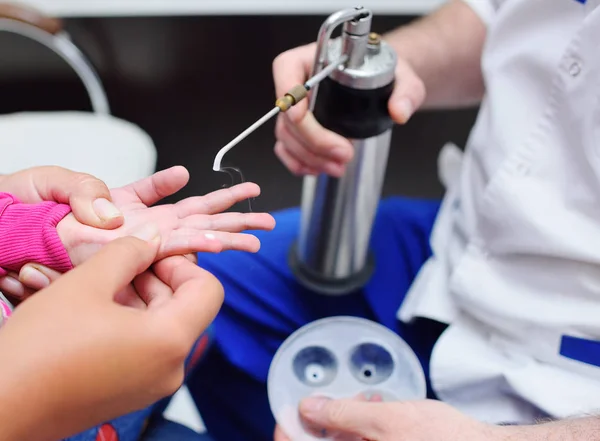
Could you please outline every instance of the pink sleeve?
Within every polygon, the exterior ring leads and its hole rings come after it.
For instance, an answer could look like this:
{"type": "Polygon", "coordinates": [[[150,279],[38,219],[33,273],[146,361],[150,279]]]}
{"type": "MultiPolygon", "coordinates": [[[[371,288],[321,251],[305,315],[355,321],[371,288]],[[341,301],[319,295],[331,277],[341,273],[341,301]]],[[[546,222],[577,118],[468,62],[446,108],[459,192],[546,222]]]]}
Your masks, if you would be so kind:
{"type": "Polygon", "coordinates": [[[0,277],[10,271],[18,272],[22,266],[28,263],[37,263],[48,267],[60,272],[65,272],[74,267],[56,231],[57,224],[71,211],[69,206],[52,202],[45,202],[33,204],[24,204],[8,193],[0,193],[0,277]]]}

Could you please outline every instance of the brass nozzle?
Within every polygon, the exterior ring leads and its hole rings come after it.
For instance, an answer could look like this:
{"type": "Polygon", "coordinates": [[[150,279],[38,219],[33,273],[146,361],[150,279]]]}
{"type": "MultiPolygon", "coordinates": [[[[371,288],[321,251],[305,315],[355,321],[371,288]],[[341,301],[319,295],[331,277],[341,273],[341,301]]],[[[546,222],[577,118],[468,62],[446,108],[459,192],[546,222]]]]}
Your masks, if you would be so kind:
{"type": "Polygon", "coordinates": [[[296,85],[291,89],[281,98],[277,99],[275,106],[279,108],[284,113],[299,102],[306,98],[308,91],[304,85],[296,85]]]}
{"type": "Polygon", "coordinates": [[[369,34],[368,39],[368,44],[375,45],[376,45],[380,44],[381,40],[381,36],[377,33],[373,32],[369,34]]]}
{"type": "Polygon", "coordinates": [[[287,94],[283,97],[276,100],[275,106],[279,108],[282,112],[285,112],[295,104],[294,98],[287,94]]]}

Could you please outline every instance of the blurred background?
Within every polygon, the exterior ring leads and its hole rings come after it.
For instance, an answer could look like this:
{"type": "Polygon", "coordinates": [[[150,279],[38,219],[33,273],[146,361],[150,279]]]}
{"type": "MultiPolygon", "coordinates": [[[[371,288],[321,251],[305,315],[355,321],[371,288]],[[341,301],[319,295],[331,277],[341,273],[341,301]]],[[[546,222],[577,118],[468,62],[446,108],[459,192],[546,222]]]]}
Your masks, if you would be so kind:
{"type": "MultiPolygon", "coordinates": [[[[270,63],[280,52],[315,40],[319,28],[325,17],[336,10],[356,5],[344,1],[202,0],[33,0],[19,2],[63,19],[64,28],[98,72],[105,89],[113,115],[137,125],[150,135],[157,151],[157,169],[179,164],[186,166],[191,172],[191,183],[172,199],[206,193],[232,181],[230,177],[212,171],[212,160],[217,150],[273,106],[274,97],[270,63]]],[[[0,32],[0,87],[2,91],[0,113],[78,110],[91,111],[88,95],[78,77],[57,55],[37,43],[17,35],[0,32]]],[[[443,143],[451,141],[462,147],[475,118],[474,110],[447,112],[429,112],[417,115],[404,127],[396,127],[384,193],[437,198],[443,194],[437,177],[436,156],[443,143]]],[[[229,153],[225,162],[242,170],[245,179],[261,184],[264,194],[253,203],[254,210],[271,210],[298,205],[302,181],[288,173],[273,154],[273,120],[229,153]]],[[[443,2],[439,0],[367,0],[361,4],[374,10],[374,30],[381,33],[414,19],[443,2]]]]}

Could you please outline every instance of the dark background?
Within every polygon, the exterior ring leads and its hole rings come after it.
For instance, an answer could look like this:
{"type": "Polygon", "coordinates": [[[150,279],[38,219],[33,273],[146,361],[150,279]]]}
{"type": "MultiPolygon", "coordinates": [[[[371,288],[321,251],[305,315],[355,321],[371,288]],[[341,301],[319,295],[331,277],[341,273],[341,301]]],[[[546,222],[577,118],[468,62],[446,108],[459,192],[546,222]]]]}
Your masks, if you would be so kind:
{"type": "MultiPolygon", "coordinates": [[[[190,184],[174,198],[206,193],[231,181],[229,177],[212,171],[212,161],[217,150],[272,107],[274,98],[271,70],[272,61],[280,52],[314,40],[324,17],[305,16],[247,17],[204,17],[76,18],[65,20],[65,26],[74,41],[90,59],[100,74],[114,115],[139,125],[154,139],[158,152],[158,169],[180,164],[187,167],[191,174],[190,184]]],[[[89,110],[90,106],[85,90],[75,75],[56,55],[35,43],[18,36],[0,33],[0,113],[45,110],[89,110]]],[[[440,197],[443,189],[437,179],[436,156],[445,142],[452,141],[462,147],[475,118],[475,110],[446,112],[429,112],[416,115],[407,126],[395,128],[384,193],[423,197],[440,197]]],[[[298,205],[302,181],[287,172],[272,152],[274,120],[227,154],[227,163],[241,169],[246,179],[260,184],[264,193],[253,204],[254,210],[271,210],[298,205]]],[[[384,32],[414,17],[375,17],[374,30],[384,32]]]]}

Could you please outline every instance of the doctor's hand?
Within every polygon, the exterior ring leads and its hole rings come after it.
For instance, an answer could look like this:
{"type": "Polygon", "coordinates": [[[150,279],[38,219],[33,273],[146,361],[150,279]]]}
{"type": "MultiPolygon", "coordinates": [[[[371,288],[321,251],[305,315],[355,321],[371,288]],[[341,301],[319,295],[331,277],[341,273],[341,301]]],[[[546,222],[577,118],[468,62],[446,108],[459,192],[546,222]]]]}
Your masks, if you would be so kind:
{"type": "MultiPolygon", "coordinates": [[[[319,398],[310,398],[302,402],[300,408],[301,417],[310,431],[333,439],[377,441],[445,441],[452,439],[467,441],[486,441],[501,440],[503,435],[502,428],[482,423],[463,415],[446,404],[436,401],[392,402],[369,402],[354,400],[331,400],[319,398]]],[[[292,441],[278,427],[275,433],[275,441],[292,441]]]]}
{"type": "Polygon", "coordinates": [[[223,301],[223,288],[215,277],[182,256],[170,257],[153,264],[159,252],[160,238],[141,230],[133,237],[121,238],[109,244],[83,264],[61,277],[49,287],[23,302],[2,328],[0,335],[0,394],[3,404],[0,408],[2,427],[0,439],[45,441],[61,439],[105,421],[145,407],[176,391],[183,381],[185,359],[197,339],[215,317],[223,301]],[[121,305],[115,298],[132,286],[145,304],[136,308],[121,305]]]}
{"type": "MultiPolygon", "coordinates": [[[[322,127],[308,110],[308,98],[286,112],[279,114],[276,125],[276,139],[275,152],[284,165],[294,174],[301,175],[325,173],[339,178],[344,172],[346,164],[353,158],[353,148],[348,140],[322,127]]],[[[398,124],[405,124],[414,112],[421,106],[425,98],[425,86],[407,62],[399,58],[396,70],[396,86],[389,102],[389,111],[392,118],[398,124]]],[[[277,98],[283,96],[289,89],[298,84],[303,84],[310,76],[314,62],[316,45],[315,43],[290,50],[281,54],[273,62],[273,73],[277,98]]]]}

